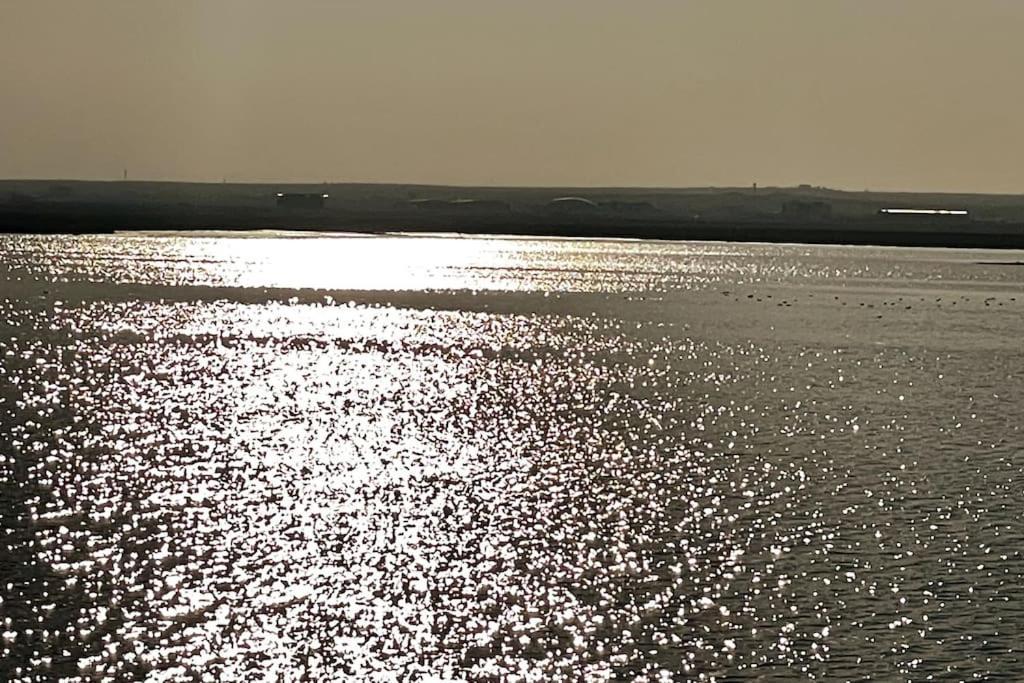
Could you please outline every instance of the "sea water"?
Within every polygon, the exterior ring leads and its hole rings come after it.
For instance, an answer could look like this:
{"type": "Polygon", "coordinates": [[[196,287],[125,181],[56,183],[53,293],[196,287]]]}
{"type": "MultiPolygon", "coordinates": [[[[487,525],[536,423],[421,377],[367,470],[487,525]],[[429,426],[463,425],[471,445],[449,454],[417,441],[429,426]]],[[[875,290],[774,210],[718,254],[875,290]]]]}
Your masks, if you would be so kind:
{"type": "Polygon", "coordinates": [[[1024,616],[1024,271],[1021,252],[612,241],[209,233],[204,235],[0,236],[0,677],[4,680],[778,680],[1017,680],[1024,676],[1021,640],[1024,616]]]}

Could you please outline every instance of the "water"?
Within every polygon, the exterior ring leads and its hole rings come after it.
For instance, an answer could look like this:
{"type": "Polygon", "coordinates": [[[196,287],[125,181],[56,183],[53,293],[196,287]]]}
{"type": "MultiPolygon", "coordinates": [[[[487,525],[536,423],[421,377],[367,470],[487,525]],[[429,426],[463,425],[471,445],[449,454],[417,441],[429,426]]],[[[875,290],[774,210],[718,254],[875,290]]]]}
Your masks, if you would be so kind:
{"type": "Polygon", "coordinates": [[[395,237],[207,236],[0,237],[0,680],[779,680],[1018,680],[1024,676],[1019,633],[1024,622],[1024,444],[1019,423],[1024,400],[1024,268],[996,263],[1023,260],[1021,253],[721,244],[395,237]]]}

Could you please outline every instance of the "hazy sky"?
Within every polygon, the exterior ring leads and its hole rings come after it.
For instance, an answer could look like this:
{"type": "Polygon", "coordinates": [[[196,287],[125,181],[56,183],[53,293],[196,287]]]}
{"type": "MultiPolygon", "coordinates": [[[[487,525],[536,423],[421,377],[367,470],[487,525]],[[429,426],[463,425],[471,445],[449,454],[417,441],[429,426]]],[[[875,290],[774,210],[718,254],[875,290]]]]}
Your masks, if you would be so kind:
{"type": "Polygon", "coordinates": [[[0,177],[117,178],[125,166],[134,179],[396,181],[469,184],[686,186],[812,183],[854,189],[913,189],[1024,192],[1024,3],[1020,0],[702,0],[372,0],[361,2],[314,0],[0,0],[0,177]]]}

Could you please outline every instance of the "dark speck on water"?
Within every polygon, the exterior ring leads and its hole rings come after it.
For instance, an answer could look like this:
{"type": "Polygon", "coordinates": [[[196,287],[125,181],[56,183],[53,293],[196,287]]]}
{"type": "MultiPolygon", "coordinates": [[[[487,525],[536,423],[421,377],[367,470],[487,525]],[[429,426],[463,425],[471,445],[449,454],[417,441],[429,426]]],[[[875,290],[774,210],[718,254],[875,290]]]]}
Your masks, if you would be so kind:
{"type": "Polygon", "coordinates": [[[984,261],[995,254],[976,251],[614,241],[389,237],[290,238],[266,233],[243,235],[0,236],[0,680],[42,680],[518,680],[523,681],[1024,680],[1020,631],[1024,618],[1024,445],[1020,426],[1024,397],[1024,271],[984,261]]]}

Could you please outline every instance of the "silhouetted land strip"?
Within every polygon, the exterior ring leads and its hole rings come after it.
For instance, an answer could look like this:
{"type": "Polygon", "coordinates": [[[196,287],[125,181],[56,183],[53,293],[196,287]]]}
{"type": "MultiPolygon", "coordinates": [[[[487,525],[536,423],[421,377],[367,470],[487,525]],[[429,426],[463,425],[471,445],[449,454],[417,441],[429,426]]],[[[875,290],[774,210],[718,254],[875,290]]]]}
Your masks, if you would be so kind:
{"type": "Polygon", "coordinates": [[[359,232],[443,232],[551,236],[953,247],[1024,248],[1024,198],[1015,196],[852,193],[815,188],[713,189],[458,188],[402,185],[270,185],[46,181],[0,181],[0,231],[31,233],[100,233],[121,230],[234,230],[281,229],[359,232]],[[880,207],[915,206],[970,209],[970,217],[928,216],[880,216],[880,207]],[[278,191],[321,192],[330,196],[323,208],[277,206],[274,200],[278,191]]]}

